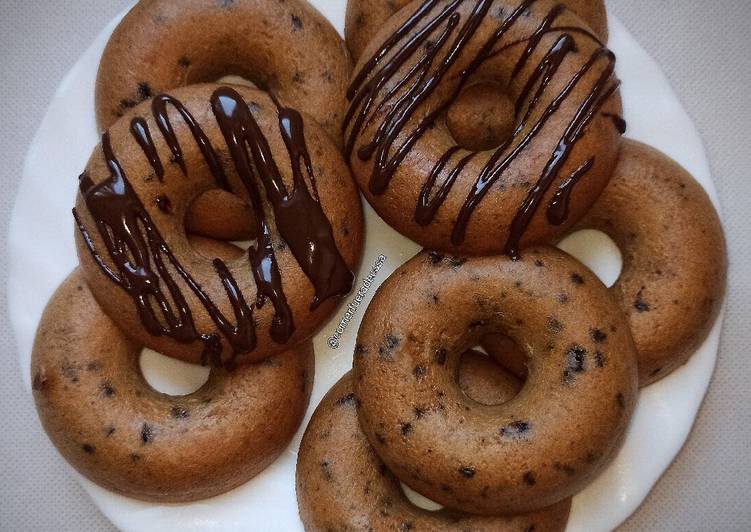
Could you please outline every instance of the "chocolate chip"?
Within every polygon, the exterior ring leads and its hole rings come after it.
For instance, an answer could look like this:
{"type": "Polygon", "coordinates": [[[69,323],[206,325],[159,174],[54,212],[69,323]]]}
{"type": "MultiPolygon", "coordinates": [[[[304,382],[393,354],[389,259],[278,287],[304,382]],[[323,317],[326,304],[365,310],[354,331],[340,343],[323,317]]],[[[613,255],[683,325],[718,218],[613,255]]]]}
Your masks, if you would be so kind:
{"type": "Polygon", "coordinates": [[[171,410],[171,414],[173,418],[178,419],[184,419],[189,417],[189,411],[185,408],[181,406],[173,406],[171,410]]]}
{"type": "Polygon", "coordinates": [[[463,466],[458,469],[459,474],[466,478],[470,478],[474,477],[476,472],[475,467],[471,466],[463,466]]]}
{"type": "Polygon", "coordinates": [[[386,440],[384,436],[379,433],[375,433],[375,437],[377,441],[379,444],[384,445],[386,444],[386,440]]]}
{"type": "Polygon", "coordinates": [[[367,347],[362,344],[359,343],[355,345],[354,352],[355,356],[360,356],[364,354],[368,351],[367,347]]]}
{"type": "Polygon", "coordinates": [[[43,389],[47,380],[46,375],[44,368],[40,368],[35,374],[32,381],[32,389],[38,391],[43,389]]]}
{"type": "Polygon", "coordinates": [[[148,82],[139,82],[137,89],[138,96],[141,101],[146,100],[152,97],[152,90],[148,82]]]}
{"type": "Polygon", "coordinates": [[[402,422],[401,424],[400,422],[401,431],[402,435],[407,435],[413,431],[413,427],[411,423],[407,422],[406,423],[402,422]]]}
{"type": "Polygon", "coordinates": [[[578,345],[572,345],[567,351],[566,356],[567,366],[563,373],[564,382],[569,385],[573,380],[575,374],[584,372],[586,369],[586,355],[587,353],[585,349],[578,345]]]}
{"type": "Polygon", "coordinates": [[[436,265],[442,262],[445,256],[440,253],[435,251],[431,251],[429,254],[429,260],[431,264],[436,265]]]}
{"type": "Polygon", "coordinates": [[[178,65],[184,68],[188,68],[191,64],[191,62],[186,56],[182,56],[178,61],[178,65]]]}
{"type": "Polygon", "coordinates": [[[115,396],[116,395],[116,391],[109,381],[105,381],[101,383],[100,388],[104,396],[110,398],[115,396]]]}
{"type": "Polygon", "coordinates": [[[436,350],[434,354],[434,361],[440,365],[444,365],[446,361],[447,355],[447,350],[443,348],[436,350]]]}
{"type": "Polygon", "coordinates": [[[453,269],[457,270],[467,262],[467,258],[464,257],[460,257],[453,256],[449,257],[448,261],[450,265],[453,269]]]}
{"type": "Polygon", "coordinates": [[[540,268],[544,267],[544,263],[542,260],[538,259],[534,261],[535,266],[539,268],[540,268]]]}
{"type": "Polygon", "coordinates": [[[584,279],[580,274],[576,273],[572,273],[570,277],[572,283],[576,284],[581,285],[585,283],[584,279]]]}
{"type": "Polygon", "coordinates": [[[327,460],[325,460],[320,463],[320,467],[325,479],[328,481],[332,481],[332,473],[330,469],[330,462],[327,460]]]}
{"type": "Polygon", "coordinates": [[[426,373],[426,368],[423,364],[419,364],[414,367],[413,372],[414,375],[417,380],[420,381],[423,379],[426,373]]]}
{"type": "Polygon", "coordinates": [[[416,419],[420,419],[427,413],[428,409],[424,407],[416,406],[415,408],[414,406],[414,411],[416,419]]]}
{"type": "Polygon", "coordinates": [[[652,309],[651,308],[649,304],[645,301],[639,297],[634,302],[634,307],[639,313],[648,312],[652,309]]]}
{"type": "Polygon", "coordinates": [[[387,334],[384,339],[384,341],[379,348],[379,354],[381,358],[392,358],[394,349],[396,349],[400,343],[400,339],[392,334],[387,334]]]}
{"type": "Polygon", "coordinates": [[[524,482],[530,486],[534,486],[536,483],[536,477],[533,471],[528,471],[523,475],[524,482]]]}
{"type": "Polygon", "coordinates": [[[600,343],[604,342],[607,338],[607,334],[601,330],[599,329],[593,329],[591,330],[590,331],[590,335],[594,342],[599,343],[600,343]]]}
{"type": "Polygon", "coordinates": [[[550,332],[555,333],[560,333],[564,328],[563,324],[556,318],[551,316],[547,320],[547,327],[550,332]]]}
{"type": "Polygon", "coordinates": [[[86,443],[82,445],[82,447],[83,451],[88,454],[94,454],[96,449],[95,448],[95,447],[87,443],[86,443]]]}
{"type": "Polygon", "coordinates": [[[624,397],[623,393],[619,392],[616,396],[616,400],[619,407],[621,408],[625,408],[626,404],[625,395],[624,397]]]}
{"type": "Polygon", "coordinates": [[[291,20],[293,28],[293,31],[298,31],[303,28],[303,22],[300,17],[294,14],[291,15],[291,20]]]}
{"type": "Polygon", "coordinates": [[[502,438],[515,439],[525,437],[527,433],[531,430],[531,426],[528,422],[518,421],[514,421],[509,424],[505,426],[500,428],[499,433],[502,438]]]}
{"type": "Polygon", "coordinates": [[[351,406],[355,404],[355,396],[354,392],[351,392],[346,395],[340,398],[335,402],[339,406],[351,406]]]}
{"type": "Polygon", "coordinates": [[[146,423],[144,423],[141,428],[140,435],[143,444],[147,444],[151,443],[154,439],[155,435],[153,430],[151,426],[146,423]]]}
{"type": "Polygon", "coordinates": [[[595,364],[597,368],[603,368],[605,365],[605,357],[603,353],[599,351],[596,351],[595,356],[595,364]]]}
{"type": "Polygon", "coordinates": [[[576,472],[576,470],[571,466],[567,464],[562,464],[558,462],[554,463],[554,468],[559,471],[563,472],[569,476],[573,476],[576,472]]]}

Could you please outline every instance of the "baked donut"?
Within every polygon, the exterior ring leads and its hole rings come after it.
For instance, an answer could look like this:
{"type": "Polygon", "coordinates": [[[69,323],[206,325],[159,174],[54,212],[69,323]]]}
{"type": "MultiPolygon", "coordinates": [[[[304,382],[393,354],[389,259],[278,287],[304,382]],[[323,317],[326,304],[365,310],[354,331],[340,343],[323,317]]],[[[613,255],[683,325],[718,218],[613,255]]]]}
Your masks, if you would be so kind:
{"type": "Polygon", "coordinates": [[[188,0],[140,0],[117,26],[106,47],[100,64],[96,85],[96,117],[101,130],[107,129],[131,108],[157,94],[195,83],[214,82],[225,76],[241,76],[275,95],[279,100],[296,109],[303,109],[338,142],[341,137],[340,126],[344,108],[344,96],[351,69],[351,63],[344,42],[333,27],[317,10],[304,0],[236,0],[224,1],[188,0]]]}
{"type": "Polygon", "coordinates": [[[184,502],[211,497],[229,490],[247,481],[272,463],[288,444],[301,422],[309,400],[314,371],[313,344],[306,342],[261,363],[236,368],[232,371],[213,369],[207,382],[196,392],[183,396],[170,396],[157,392],[147,384],[139,369],[139,345],[128,338],[101,309],[87,286],[81,271],[77,269],[61,285],[49,303],[41,320],[33,350],[31,367],[34,398],[39,416],[48,435],[63,457],[86,478],[111,491],[139,499],[162,502],[184,502]]]}
{"type": "MultiPolygon", "coordinates": [[[[386,23],[389,18],[413,0],[348,0],[345,21],[345,37],[350,53],[355,60],[359,59],[362,53],[381,27],[386,23]]],[[[564,4],[586,22],[605,43],[608,35],[606,9],[603,0],[564,0],[559,3],[564,4]]]]}
{"type": "Polygon", "coordinates": [[[640,384],[644,386],[664,377],[685,363],[706,338],[721,307],[725,292],[727,263],[724,235],[719,217],[705,191],[686,170],[658,150],[628,139],[624,144],[612,180],[601,197],[575,229],[598,229],[610,236],[621,250],[623,265],[621,275],[610,290],[626,314],[638,352],[640,384]]]}
{"type": "Polygon", "coordinates": [[[377,34],[359,61],[347,95],[350,101],[345,121],[345,155],[364,194],[379,215],[396,230],[429,249],[473,255],[506,253],[517,258],[521,246],[561,236],[589,209],[605,187],[616,164],[622,129],[619,83],[614,73],[615,59],[577,16],[560,4],[549,0],[459,2],[455,0],[428,0],[398,11],[377,34]],[[493,83],[515,113],[507,115],[513,134],[489,150],[477,151],[458,144],[444,119],[453,103],[475,83],[493,83]]]}
{"type": "MultiPolygon", "coordinates": [[[[445,531],[466,530],[495,532],[510,531],[563,531],[568,518],[571,501],[567,499],[547,509],[519,516],[474,516],[445,509],[433,512],[418,508],[406,498],[397,479],[378,458],[358,424],[351,375],[347,373],[325,396],[314,413],[305,432],[298,455],[296,482],[299,512],[306,530],[417,530],[445,531]]],[[[458,380],[464,392],[485,404],[497,404],[514,397],[522,385],[506,377],[492,383],[487,380],[502,374],[487,356],[468,351],[463,358],[458,380]]],[[[405,425],[402,430],[409,433],[410,425],[405,425]]]]}
{"type": "Polygon", "coordinates": [[[312,120],[272,100],[268,94],[251,88],[204,84],[175,89],[171,95],[158,95],[126,113],[103,137],[81,177],[76,209],[78,254],[84,276],[103,309],[135,342],[188,362],[218,365],[257,361],[283,351],[309,338],[334,309],[338,298],[350,292],[362,248],[363,224],[359,194],[343,159],[328,135],[312,120]],[[192,201],[208,190],[221,188],[245,195],[251,202],[256,241],[242,259],[228,262],[199,255],[187,243],[183,218],[192,201]]]}
{"type": "Polygon", "coordinates": [[[467,259],[423,251],[396,271],[379,289],[362,319],[353,364],[354,391],[359,401],[359,422],[378,456],[399,479],[418,492],[450,508],[474,514],[517,514],[548,507],[578,492],[607,465],[621,444],[637,395],[636,353],[626,319],[597,277],[572,257],[552,247],[531,247],[516,261],[504,256],[467,259]],[[505,333],[528,357],[529,374],[522,392],[511,401],[498,406],[485,406],[467,399],[454,382],[459,355],[489,334],[505,333]]]}

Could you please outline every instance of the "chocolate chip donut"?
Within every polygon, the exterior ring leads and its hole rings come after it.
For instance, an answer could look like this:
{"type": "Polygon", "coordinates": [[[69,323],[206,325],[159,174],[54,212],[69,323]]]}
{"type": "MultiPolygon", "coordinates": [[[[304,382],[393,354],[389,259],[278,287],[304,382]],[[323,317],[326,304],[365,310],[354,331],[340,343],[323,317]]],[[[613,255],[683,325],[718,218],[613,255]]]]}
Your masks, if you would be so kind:
{"type": "Polygon", "coordinates": [[[629,139],[624,142],[613,178],[598,202],[579,224],[576,229],[597,229],[609,235],[619,247],[623,262],[621,275],[610,290],[626,314],[638,352],[640,384],[646,385],[662,378],[684,364],[705,339],[713,324],[723,301],[726,283],[727,262],[724,237],[720,219],[705,191],[686,170],[658,150],[629,139]]]}
{"type": "MultiPolygon", "coordinates": [[[[391,16],[414,0],[348,0],[345,21],[345,38],[351,54],[355,60],[359,59],[366,47],[391,16]]],[[[607,41],[608,34],[606,9],[603,0],[564,0],[559,3],[564,4],[586,22],[603,41],[607,41]]]]}
{"type": "Polygon", "coordinates": [[[357,339],[353,368],[354,393],[360,401],[358,413],[363,430],[378,456],[395,475],[418,492],[450,508],[476,514],[516,514],[546,508],[578,492],[607,465],[621,444],[637,395],[636,350],[624,315],[594,273],[566,254],[552,247],[531,247],[516,262],[505,256],[467,259],[424,251],[396,271],[379,289],[364,316],[357,339]],[[466,398],[454,381],[459,355],[489,334],[506,334],[528,357],[529,375],[522,391],[512,401],[498,406],[485,406],[466,398]]]}
{"type": "Polygon", "coordinates": [[[256,361],[279,353],[310,337],[334,309],[338,299],[350,291],[362,248],[363,224],[359,194],[343,159],[328,135],[312,120],[273,100],[267,93],[249,88],[204,84],[175,89],[170,95],[158,95],[126,113],[102,138],[81,177],[76,209],[78,254],[86,280],[103,309],[137,343],[188,362],[218,365],[256,361]],[[251,203],[256,241],[242,259],[227,262],[199,255],[187,243],[184,221],[186,210],[197,197],[211,189],[225,189],[245,196],[251,203]]]}
{"type": "MultiPolygon", "coordinates": [[[[158,502],[183,502],[212,497],[244,483],[268,466],[284,449],[296,431],[307,407],[314,373],[313,346],[309,341],[258,364],[241,366],[232,371],[213,369],[206,383],[196,392],[183,396],[170,396],[157,392],[147,384],[139,369],[139,345],[129,339],[101,309],[91,293],[80,270],[76,270],[60,287],[44,312],[33,349],[31,370],[34,396],[39,416],[48,435],[65,459],[85,477],[105,488],[130,497],[158,502]]],[[[203,253],[212,254],[215,250],[201,246],[203,253]]]]}
{"type": "MultiPolygon", "coordinates": [[[[306,530],[410,530],[453,531],[458,530],[489,531],[561,531],[565,529],[570,507],[570,498],[547,509],[519,516],[474,516],[445,509],[434,512],[421,509],[410,503],[402,491],[398,480],[379,459],[360,428],[357,417],[351,375],[347,373],[325,396],[314,413],[304,435],[298,456],[297,473],[297,495],[300,514],[306,530]]],[[[522,385],[499,370],[487,356],[469,352],[463,356],[459,376],[459,384],[467,395],[484,404],[498,404],[514,397],[522,385]]],[[[407,434],[411,429],[411,425],[403,425],[402,430],[407,434]]]]}
{"type": "Polygon", "coordinates": [[[340,124],[344,107],[344,95],[351,68],[350,60],[344,42],[327,20],[305,0],[287,0],[283,2],[268,0],[180,0],[140,0],[130,11],[116,28],[107,45],[100,64],[96,87],[96,114],[99,127],[105,131],[130,108],[159,93],[192,84],[216,81],[227,75],[241,76],[272,93],[281,101],[294,108],[303,109],[337,141],[341,138],[340,124]]]}
{"type": "MultiPolygon", "coordinates": [[[[348,91],[349,107],[345,120],[345,155],[366,198],[388,225],[427,248],[468,255],[507,254],[516,258],[522,246],[562,236],[591,206],[606,186],[616,164],[622,128],[619,82],[614,73],[615,57],[574,13],[552,0],[480,0],[472,3],[453,0],[428,0],[411,4],[390,18],[363,53],[348,91]],[[494,85],[497,99],[495,108],[505,109],[509,135],[492,148],[462,145],[445,118],[454,104],[477,83],[494,85]]],[[[482,121],[476,124],[480,136],[487,125],[482,121]]],[[[474,137],[465,131],[461,137],[474,137]]]]}

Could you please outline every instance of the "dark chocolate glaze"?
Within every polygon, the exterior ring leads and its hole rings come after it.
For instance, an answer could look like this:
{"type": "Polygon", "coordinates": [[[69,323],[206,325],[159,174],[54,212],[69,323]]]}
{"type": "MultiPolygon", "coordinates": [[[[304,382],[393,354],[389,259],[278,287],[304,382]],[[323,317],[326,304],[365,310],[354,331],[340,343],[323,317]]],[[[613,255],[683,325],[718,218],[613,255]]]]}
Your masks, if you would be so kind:
{"type": "MultiPolygon", "coordinates": [[[[80,177],[80,191],[109,255],[109,262],[103,259],[76,211],[74,215],[84,241],[102,272],[129,294],[147,331],[154,336],[166,335],[184,344],[200,340],[204,343],[203,361],[216,365],[231,364],[238,354],[251,352],[257,345],[252,307],[247,302],[235,279],[223,261],[214,258],[214,268],[223,285],[234,314],[234,322],[227,319],[175,257],[129,182],[112,149],[109,134],[104,133],[101,145],[111,175],[96,185],[86,173],[80,177]],[[196,329],[191,309],[179,283],[180,279],[198,299],[216,326],[216,332],[202,333],[196,329]],[[233,355],[229,360],[221,361],[222,335],[232,347],[233,355]]],[[[255,307],[260,308],[269,298],[275,310],[270,333],[274,342],[285,343],[295,330],[275,255],[271,232],[257,182],[259,177],[273,211],[277,228],[315,289],[312,309],[328,298],[342,296],[350,291],[354,278],[337,249],[330,224],[319,203],[311,161],[305,142],[302,116],[297,111],[283,107],[278,108],[279,128],[292,162],[294,181],[292,191],[287,191],[266,139],[241,95],[231,88],[219,87],[212,96],[211,105],[238,174],[251,199],[259,239],[247,251],[257,290],[255,307]]],[[[182,104],[171,96],[159,95],[152,103],[154,117],[177,163],[187,173],[181,150],[167,112],[167,104],[174,107],[188,126],[219,186],[229,186],[220,160],[202,129],[182,104]]],[[[133,119],[130,130],[160,178],[165,175],[145,119],[133,119]]]]}
{"type": "MultiPolygon", "coordinates": [[[[382,45],[354,77],[347,94],[350,104],[343,126],[346,133],[345,155],[352,158],[358,136],[380,110],[388,109],[370,142],[361,146],[355,154],[363,161],[375,159],[368,187],[374,196],[385,193],[394,174],[419,139],[453,103],[468,80],[486,61],[513,46],[527,43],[513,71],[509,84],[522,73],[546,34],[558,32],[560,36],[530,75],[516,102],[517,127],[510,138],[490,154],[457,217],[451,237],[452,244],[458,246],[463,243],[471,216],[484,197],[515,159],[538,134],[582,79],[599,63],[604,64],[599,78],[571,121],[539,178],[532,186],[514,218],[504,248],[509,257],[518,258],[520,241],[540,203],[597,113],[620,85],[614,77],[615,56],[590,32],[582,28],[556,27],[555,22],[565,9],[563,5],[554,5],[535,32],[526,39],[497,46],[503,37],[537,0],[526,0],[502,19],[495,31],[468,65],[458,75],[457,88],[409,130],[405,129],[420,105],[431,95],[461,54],[477,28],[488,16],[494,0],[477,0],[470,14],[462,22],[458,9],[463,0],[446,1],[440,8],[441,0],[425,0],[417,9],[382,45]],[[558,95],[554,95],[535,123],[530,123],[551,81],[568,55],[579,50],[573,35],[581,35],[598,43],[598,48],[558,95]],[[420,54],[417,61],[399,78],[395,78],[414,54],[420,54]],[[393,86],[388,90],[383,89],[391,82],[393,86]]],[[[475,153],[453,146],[440,157],[421,189],[415,212],[416,223],[425,226],[431,223],[455,182],[475,153]],[[440,184],[437,179],[445,171],[446,176],[440,184]]],[[[569,198],[576,181],[592,168],[593,160],[580,166],[575,179],[563,186],[552,202],[548,218],[551,223],[562,224],[567,219],[569,198]]],[[[613,121],[621,133],[625,123],[613,121]]]]}

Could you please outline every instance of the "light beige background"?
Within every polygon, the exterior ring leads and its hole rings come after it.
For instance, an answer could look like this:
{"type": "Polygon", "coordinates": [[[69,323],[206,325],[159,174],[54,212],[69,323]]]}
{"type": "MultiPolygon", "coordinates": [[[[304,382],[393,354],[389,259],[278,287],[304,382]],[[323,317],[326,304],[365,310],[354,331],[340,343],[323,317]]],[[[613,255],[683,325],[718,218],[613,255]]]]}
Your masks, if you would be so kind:
{"type": "MultiPolygon", "coordinates": [[[[623,526],[622,530],[718,531],[751,530],[751,355],[748,351],[751,335],[747,302],[751,297],[751,248],[751,173],[748,166],[751,155],[751,31],[751,0],[611,0],[608,5],[662,65],[705,140],[723,206],[731,260],[729,304],[718,367],[710,391],[687,445],[641,509],[623,526]]],[[[0,0],[0,83],[4,100],[0,105],[0,183],[0,348],[3,364],[0,380],[0,530],[108,530],[112,527],[84,493],[43,434],[35,415],[30,396],[22,389],[17,357],[7,318],[6,275],[7,226],[25,151],[59,81],[104,25],[128,4],[128,0],[0,0]]],[[[49,179],[72,179],[76,176],[53,176],[49,179]]]]}

